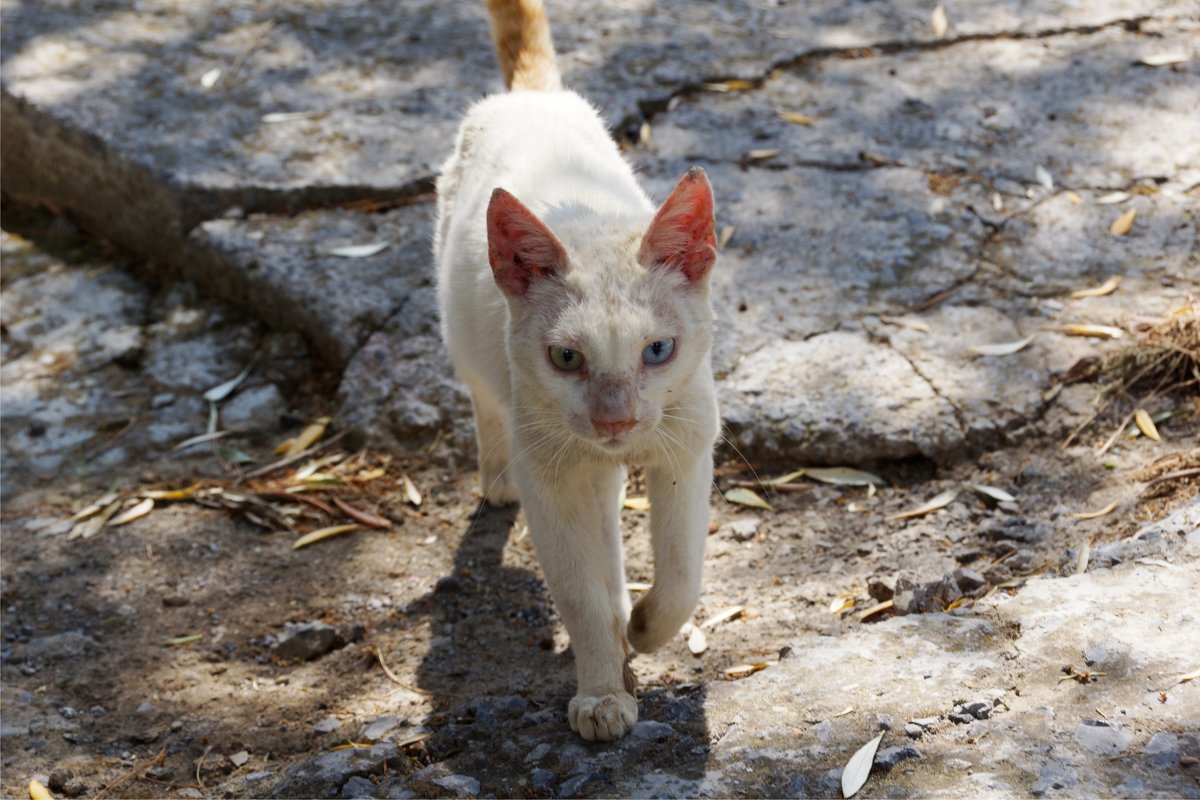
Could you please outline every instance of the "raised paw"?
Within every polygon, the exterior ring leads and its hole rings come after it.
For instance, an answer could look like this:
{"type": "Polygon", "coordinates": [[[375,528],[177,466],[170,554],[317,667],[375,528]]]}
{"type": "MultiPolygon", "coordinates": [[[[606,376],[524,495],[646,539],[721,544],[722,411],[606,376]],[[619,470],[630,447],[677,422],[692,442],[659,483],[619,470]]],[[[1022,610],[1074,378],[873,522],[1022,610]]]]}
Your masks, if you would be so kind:
{"type": "Polygon", "coordinates": [[[627,636],[634,649],[641,653],[650,653],[672,639],[690,616],[696,604],[691,598],[665,598],[653,589],[633,608],[627,628],[627,636]]]}
{"type": "Polygon", "coordinates": [[[590,695],[576,695],[569,703],[568,712],[571,729],[579,733],[585,740],[613,741],[620,738],[632,728],[636,722],[638,713],[636,700],[627,692],[618,692],[600,696],[590,695]]]}

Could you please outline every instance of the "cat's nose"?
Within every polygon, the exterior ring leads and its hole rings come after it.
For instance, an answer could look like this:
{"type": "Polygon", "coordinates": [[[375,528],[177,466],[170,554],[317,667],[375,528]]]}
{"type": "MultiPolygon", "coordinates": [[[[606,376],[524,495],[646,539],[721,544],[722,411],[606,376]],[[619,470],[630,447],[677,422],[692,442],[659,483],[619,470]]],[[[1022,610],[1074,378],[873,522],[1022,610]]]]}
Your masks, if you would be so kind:
{"type": "Polygon", "coordinates": [[[627,431],[633,428],[637,423],[636,419],[630,418],[615,420],[601,420],[593,418],[592,421],[594,427],[598,434],[607,438],[614,438],[627,431]]]}

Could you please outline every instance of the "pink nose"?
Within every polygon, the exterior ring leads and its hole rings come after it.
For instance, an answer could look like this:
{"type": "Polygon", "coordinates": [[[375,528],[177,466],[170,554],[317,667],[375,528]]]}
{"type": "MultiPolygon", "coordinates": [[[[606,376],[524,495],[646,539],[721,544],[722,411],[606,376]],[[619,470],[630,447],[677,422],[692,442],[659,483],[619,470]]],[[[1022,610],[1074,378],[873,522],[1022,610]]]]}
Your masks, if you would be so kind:
{"type": "Polygon", "coordinates": [[[611,438],[614,438],[632,428],[637,424],[637,420],[632,418],[617,420],[600,420],[593,418],[592,421],[594,427],[598,434],[611,438]]]}

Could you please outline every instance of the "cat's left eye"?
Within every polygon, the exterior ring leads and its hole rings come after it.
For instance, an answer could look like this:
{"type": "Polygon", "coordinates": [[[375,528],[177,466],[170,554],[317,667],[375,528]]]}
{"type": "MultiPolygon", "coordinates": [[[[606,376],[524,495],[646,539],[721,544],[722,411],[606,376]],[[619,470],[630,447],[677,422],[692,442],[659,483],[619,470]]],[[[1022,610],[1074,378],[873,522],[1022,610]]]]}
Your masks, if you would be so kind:
{"type": "Polygon", "coordinates": [[[667,338],[654,341],[647,345],[643,351],[642,358],[644,363],[650,365],[655,365],[664,363],[670,359],[675,347],[675,340],[672,338],[667,338]]]}

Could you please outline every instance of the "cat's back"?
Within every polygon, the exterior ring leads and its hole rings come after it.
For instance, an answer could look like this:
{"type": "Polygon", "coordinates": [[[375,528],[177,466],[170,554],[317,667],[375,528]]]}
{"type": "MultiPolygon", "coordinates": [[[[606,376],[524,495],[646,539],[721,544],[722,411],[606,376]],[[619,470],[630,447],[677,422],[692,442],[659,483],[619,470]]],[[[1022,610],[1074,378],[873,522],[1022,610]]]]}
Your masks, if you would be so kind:
{"type": "Polygon", "coordinates": [[[552,207],[584,201],[599,213],[650,209],[650,204],[595,108],[574,91],[516,91],[489,96],[475,104],[463,119],[454,153],[444,166],[438,183],[439,217],[437,250],[462,242],[481,246],[484,214],[493,189],[503,186],[537,215],[552,207]]]}

